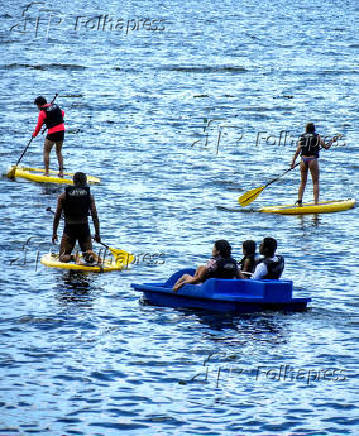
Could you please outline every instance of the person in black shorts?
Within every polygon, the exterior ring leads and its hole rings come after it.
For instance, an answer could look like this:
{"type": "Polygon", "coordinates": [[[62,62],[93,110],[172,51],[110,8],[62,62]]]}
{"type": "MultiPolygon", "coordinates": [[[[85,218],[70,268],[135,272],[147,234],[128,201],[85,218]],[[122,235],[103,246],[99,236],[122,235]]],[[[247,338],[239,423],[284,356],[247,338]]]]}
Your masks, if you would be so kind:
{"type": "Polygon", "coordinates": [[[44,176],[48,176],[49,170],[49,156],[54,144],[56,144],[56,151],[59,169],[58,176],[63,178],[63,163],[62,148],[64,137],[64,112],[57,104],[47,104],[47,100],[42,96],[38,96],[34,101],[34,104],[38,106],[39,113],[37,125],[33,134],[33,138],[37,136],[43,124],[46,124],[48,131],[44,144],[43,155],[45,170],[44,176]]]}
{"type": "Polygon", "coordinates": [[[74,186],[69,186],[65,188],[65,192],[58,197],[57,208],[54,216],[52,242],[54,243],[58,240],[57,231],[62,212],[64,216],[64,228],[59,253],[59,262],[68,262],[75,260],[72,252],[78,240],[85,261],[94,256],[92,249],[91,235],[87,217],[90,213],[94,223],[95,229],[95,236],[94,238],[97,243],[101,242],[100,233],[100,224],[97,214],[94,196],[90,192],[90,187],[87,186],[87,178],[85,173],[77,172],[73,178],[74,186]]]}

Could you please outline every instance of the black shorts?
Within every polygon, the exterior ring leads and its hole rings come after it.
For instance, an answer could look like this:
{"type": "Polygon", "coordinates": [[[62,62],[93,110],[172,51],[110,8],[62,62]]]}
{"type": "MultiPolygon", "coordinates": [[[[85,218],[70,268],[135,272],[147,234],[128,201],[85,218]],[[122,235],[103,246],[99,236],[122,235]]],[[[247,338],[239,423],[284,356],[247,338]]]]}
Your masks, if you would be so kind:
{"type": "Polygon", "coordinates": [[[53,142],[59,142],[64,140],[64,132],[63,130],[51,134],[47,134],[46,139],[48,139],[53,142]]]}
{"type": "Polygon", "coordinates": [[[88,248],[87,246],[90,241],[91,243],[91,236],[90,229],[88,224],[65,224],[64,231],[63,229],[63,234],[67,236],[69,243],[75,246],[77,240],[82,250],[84,253],[88,248]]]}

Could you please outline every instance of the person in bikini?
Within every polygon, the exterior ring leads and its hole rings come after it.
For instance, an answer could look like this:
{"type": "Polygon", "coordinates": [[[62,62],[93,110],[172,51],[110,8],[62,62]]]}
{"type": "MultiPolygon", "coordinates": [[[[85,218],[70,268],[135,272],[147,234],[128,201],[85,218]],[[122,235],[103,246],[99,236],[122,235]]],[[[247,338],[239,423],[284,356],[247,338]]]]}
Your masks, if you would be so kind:
{"type": "Polygon", "coordinates": [[[57,231],[62,212],[64,216],[65,223],[59,253],[59,262],[66,262],[75,261],[78,263],[82,263],[78,256],[72,254],[77,240],[80,246],[85,264],[98,263],[98,258],[92,249],[92,245],[90,229],[88,223],[88,215],[90,212],[95,228],[95,241],[101,243],[100,232],[100,225],[96,209],[95,200],[88,187],[86,174],[80,172],[76,172],[73,178],[74,186],[69,186],[65,188],[65,192],[58,197],[57,206],[53,222],[53,230],[52,243],[58,240],[57,231]]]}
{"type": "Polygon", "coordinates": [[[335,135],[327,144],[323,141],[319,134],[316,133],[314,124],[309,122],[306,126],[306,133],[301,135],[298,142],[296,151],[292,159],[291,168],[295,167],[296,160],[299,154],[301,154],[301,161],[300,165],[301,177],[301,182],[298,191],[298,199],[296,203],[298,206],[302,206],[302,200],[307,181],[308,169],[310,170],[313,186],[313,195],[315,204],[319,204],[319,197],[320,193],[319,184],[319,157],[321,148],[328,149],[331,147],[332,143],[336,142],[337,138],[335,135]]]}
{"type": "Polygon", "coordinates": [[[58,176],[63,178],[63,163],[62,148],[64,137],[64,111],[60,109],[58,105],[54,104],[47,104],[47,100],[43,96],[39,96],[34,100],[34,104],[37,105],[39,112],[37,125],[33,133],[33,139],[37,136],[40,131],[43,124],[46,124],[48,131],[44,144],[43,155],[45,170],[44,176],[48,176],[49,172],[49,156],[54,144],[56,144],[56,151],[58,162],[58,167],[59,169],[58,176]]]}

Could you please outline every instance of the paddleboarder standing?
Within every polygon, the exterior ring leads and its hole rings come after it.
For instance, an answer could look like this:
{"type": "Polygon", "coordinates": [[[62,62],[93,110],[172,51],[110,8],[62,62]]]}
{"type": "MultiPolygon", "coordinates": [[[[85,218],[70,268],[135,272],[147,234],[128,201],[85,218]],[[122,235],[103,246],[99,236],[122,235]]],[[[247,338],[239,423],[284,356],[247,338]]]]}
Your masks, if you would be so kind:
{"type": "Polygon", "coordinates": [[[59,262],[69,262],[73,259],[72,252],[78,240],[84,258],[86,258],[86,253],[92,252],[92,245],[90,229],[88,223],[88,216],[90,213],[94,223],[95,229],[95,241],[101,243],[100,230],[100,224],[97,214],[94,196],[91,194],[90,189],[87,185],[87,178],[85,173],[78,172],[73,175],[74,186],[69,186],[65,188],[65,192],[58,196],[57,207],[53,222],[53,230],[52,243],[58,240],[57,231],[62,212],[64,215],[64,228],[59,253],[59,262]]]}
{"type": "Polygon", "coordinates": [[[302,200],[307,181],[308,169],[310,170],[313,186],[313,195],[315,204],[319,204],[319,197],[320,193],[319,184],[319,157],[321,148],[329,149],[334,141],[335,143],[337,139],[335,136],[327,143],[322,140],[319,134],[316,133],[315,126],[312,122],[306,125],[306,132],[300,136],[295,154],[292,159],[291,168],[294,168],[296,164],[296,160],[299,154],[301,154],[300,170],[301,172],[301,182],[298,191],[298,199],[296,203],[298,206],[302,206],[302,200]]]}
{"type": "Polygon", "coordinates": [[[39,96],[34,100],[34,104],[37,105],[39,112],[37,125],[32,136],[35,138],[38,134],[43,124],[46,124],[48,131],[44,144],[43,155],[45,170],[44,176],[48,176],[49,170],[49,156],[54,144],[56,144],[56,151],[59,171],[58,176],[63,178],[63,163],[62,148],[64,137],[64,111],[57,105],[52,103],[48,104],[46,98],[39,96]]]}

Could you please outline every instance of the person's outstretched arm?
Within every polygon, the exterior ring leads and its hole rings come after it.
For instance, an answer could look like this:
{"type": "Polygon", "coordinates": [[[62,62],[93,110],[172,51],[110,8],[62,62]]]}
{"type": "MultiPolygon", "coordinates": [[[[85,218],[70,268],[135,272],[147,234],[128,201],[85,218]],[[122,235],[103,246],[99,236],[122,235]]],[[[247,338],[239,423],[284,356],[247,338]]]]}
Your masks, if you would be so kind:
{"type": "Polygon", "coordinates": [[[319,135],[319,142],[322,148],[327,149],[328,149],[332,146],[331,145],[337,141],[337,137],[335,136],[326,143],[325,142],[319,135]]]}

